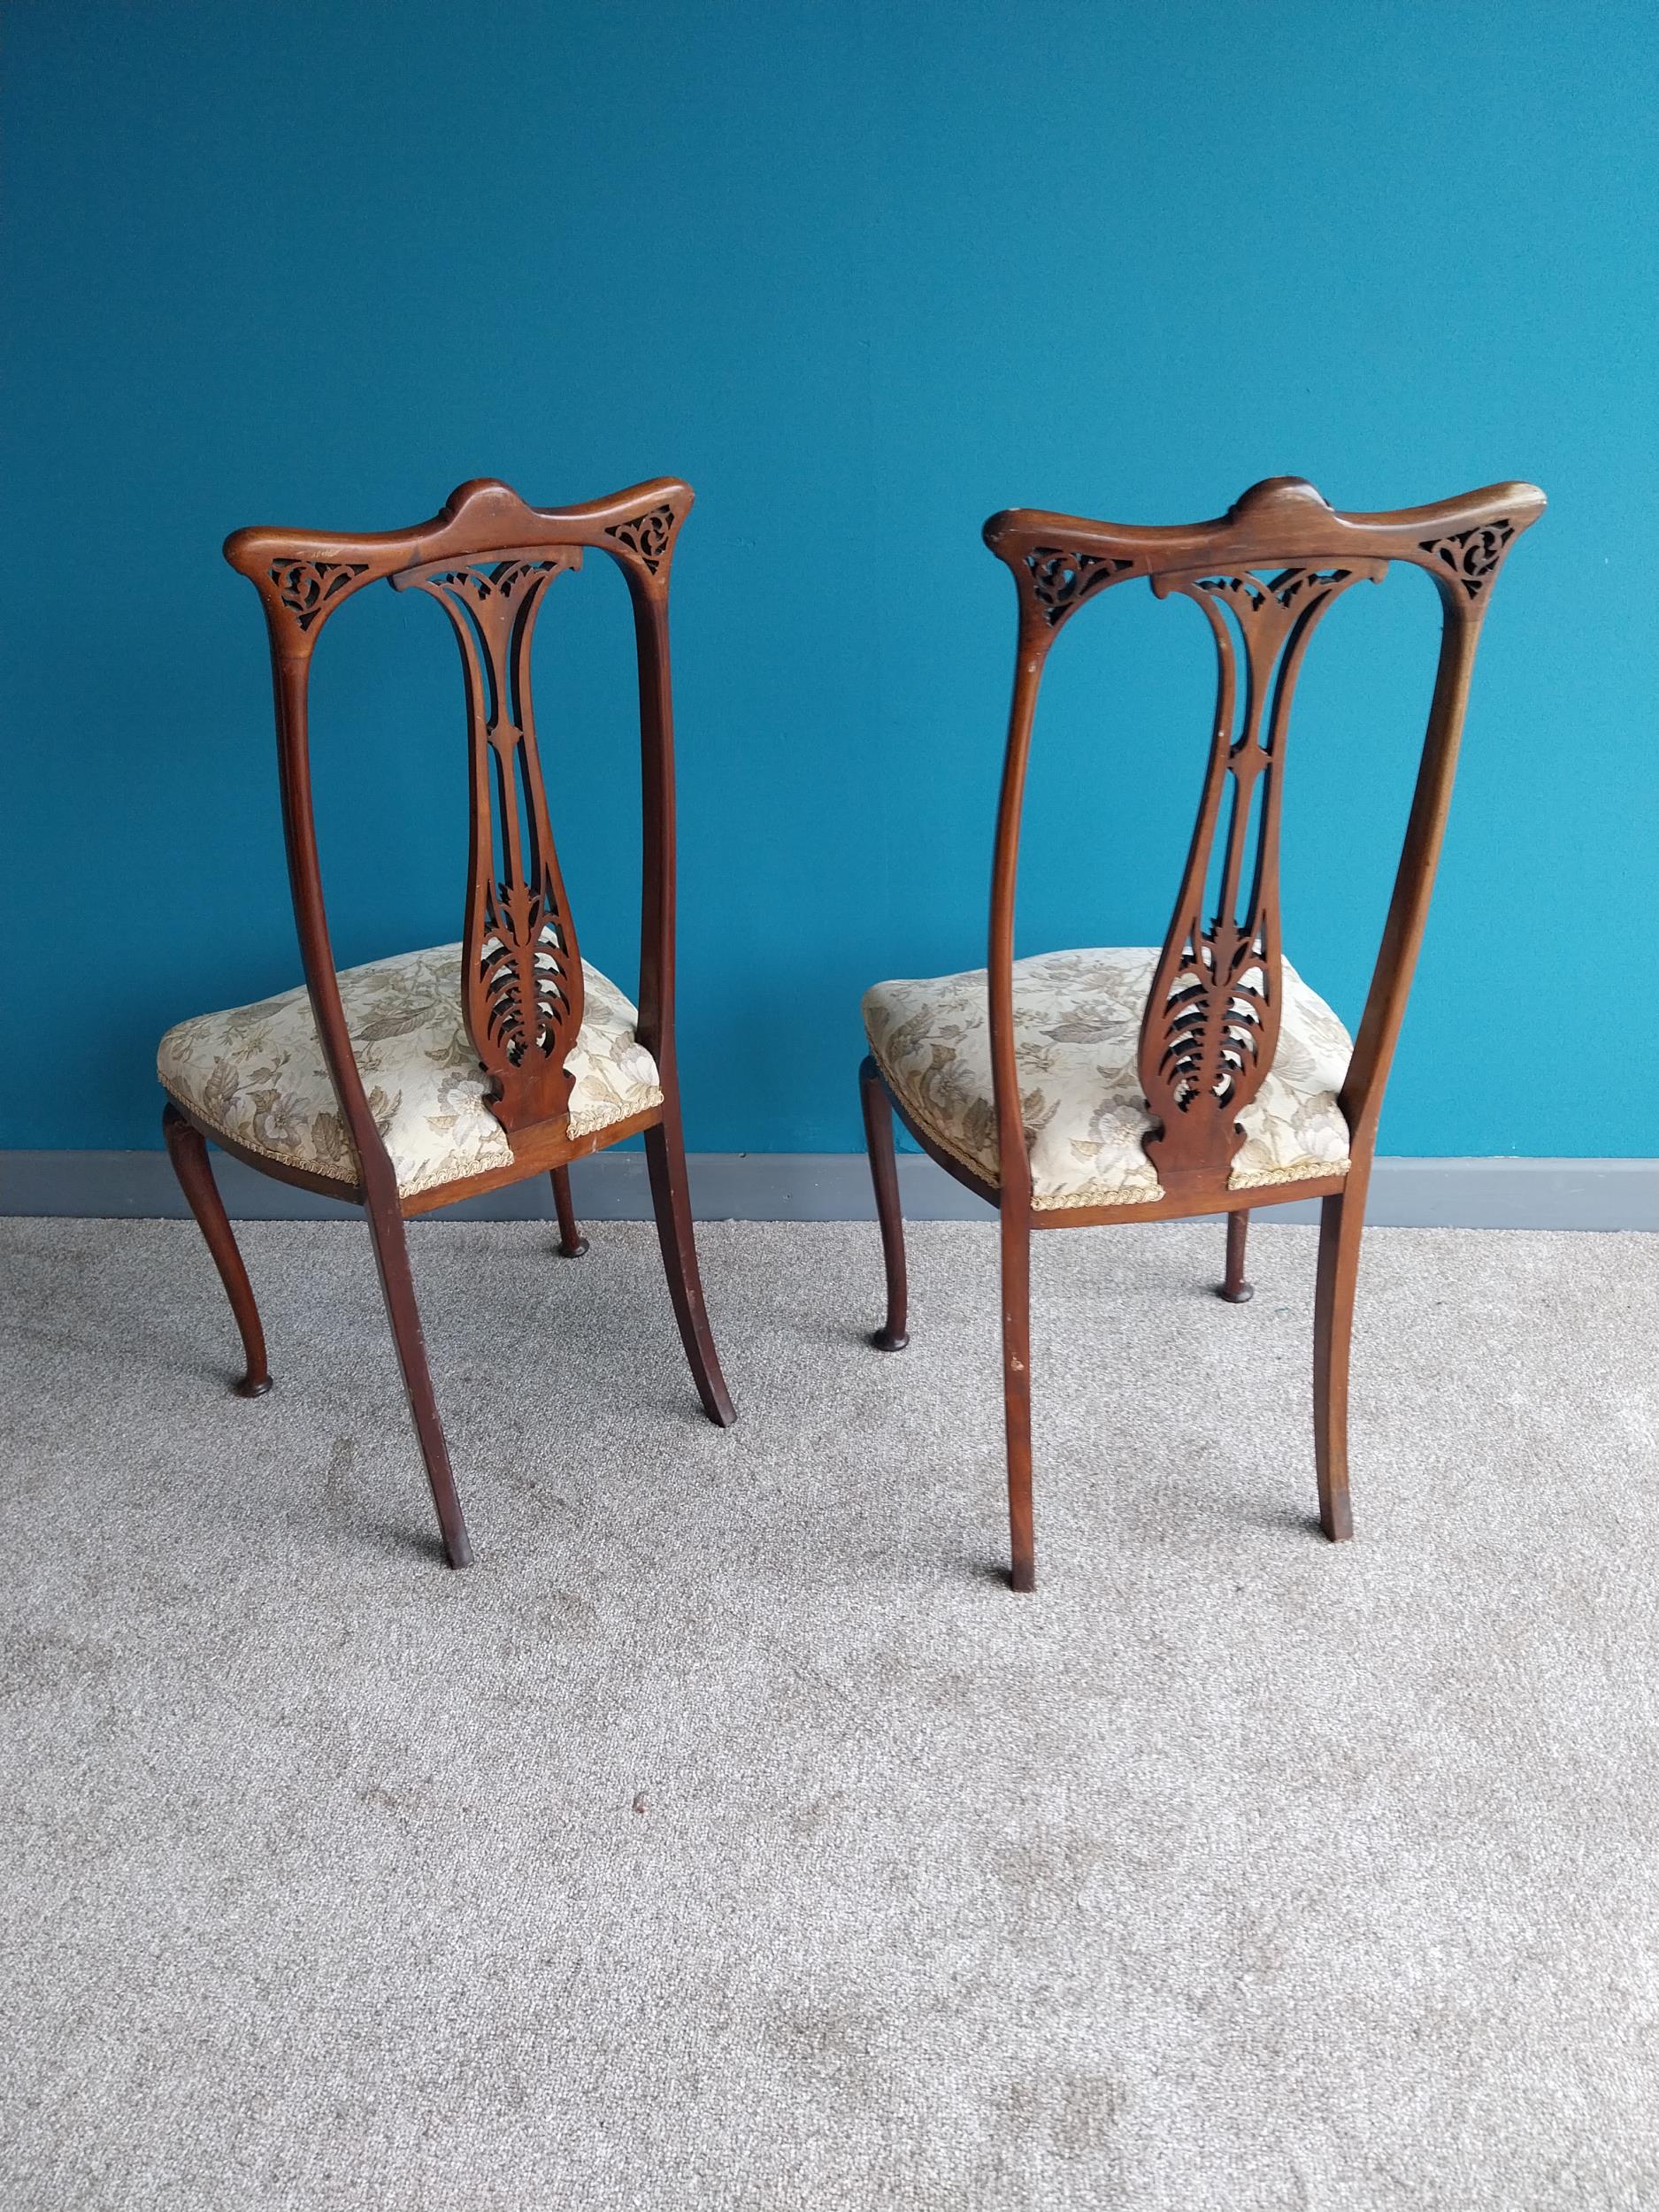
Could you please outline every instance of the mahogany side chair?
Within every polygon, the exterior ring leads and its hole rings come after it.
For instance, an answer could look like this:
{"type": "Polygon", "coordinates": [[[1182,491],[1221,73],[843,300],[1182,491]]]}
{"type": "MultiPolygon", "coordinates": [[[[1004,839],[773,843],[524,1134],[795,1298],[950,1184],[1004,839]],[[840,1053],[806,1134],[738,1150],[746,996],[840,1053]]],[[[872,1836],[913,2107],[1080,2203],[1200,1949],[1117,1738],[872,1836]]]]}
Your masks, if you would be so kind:
{"type": "Polygon", "coordinates": [[[407,1251],[405,1218],[549,1172],[565,1256],[586,1251],[571,1204],[568,1163],[640,1133],[672,1307],[704,1414],[720,1427],[734,1420],[703,1305],[688,1201],[675,1060],[675,813],[667,597],[673,549],[694,494],[685,483],[664,478],[568,510],[534,509],[491,480],[464,484],[429,523],[361,537],[258,526],[227,540],[226,559],[257,589],[270,634],[282,819],[304,985],[259,1003],[183,1022],[159,1047],[165,1143],[227,1294],[247,1361],[237,1391],[256,1397],[271,1386],[256,1301],[209,1164],[206,1140],[281,1181],[362,1204],[449,1565],[465,1566],[472,1554],[426,1361],[407,1251]],[[311,795],[307,706],[311,659],[322,629],[354,594],[380,580],[434,598],[454,626],[465,677],[470,764],[469,851],[462,941],[336,972],[324,904],[311,795]],[[642,915],[638,1007],[580,956],[552,837],[531,703],[531,635],[545,590],[589,549],[615,561],[630,592],[637,655],[642,765],[642,915]]]}
{"type": "Polygon", "coordinates": [[[887,1321],[870,1340],[886,1352],[908,1343],[907,1286],[892,1116],[956,1179],[998,1209],[1007,1463],[1013,1587],[1029,1592],[1035,1581],[1030,1414],[1029,1256],[1033,1231],[1225,1213],[1225,1298],[1241,1302],[1249,1210],[1293,1200],[1321,1200],[1314,1350],[1315,1447],[1321,1528],[1333,1542],[1351,1535],[1346,1431],[1349,1345],[1365,1201],[1383,1094],[1427,916],[1482,618],[1507,551],[1546,506],[1538,488],[1513,482],[1396,513],[1337,513],[1307,481],[1285,477],[1257,483],[1220,519],[1179,527],[1122,526],[1038,511],[1005,511],[985,524],[985,542],[1011,570],[1018,595],[1018,653],[992,869],[988,968],[942,979],[885,981],[865,995],[861,1097],[887,1275],[887,1321]],[[1014,959],[1016,880],[1024,786],[1041,675],[1058,632],[1084,604],[1134,579],[1197,605],[1215,641],[1218,692],[1197,818],[1171,920],[1161,948],[1099,949],[1014,959]],[[1417,780],[1381,944],[1356,1041],[1282,953],[1279,848],[1286,739],[1294,689],[1312,632],[1339,595],[1400,562],[1427,571],[1443,610],[1439,663],[1417,780]]]}

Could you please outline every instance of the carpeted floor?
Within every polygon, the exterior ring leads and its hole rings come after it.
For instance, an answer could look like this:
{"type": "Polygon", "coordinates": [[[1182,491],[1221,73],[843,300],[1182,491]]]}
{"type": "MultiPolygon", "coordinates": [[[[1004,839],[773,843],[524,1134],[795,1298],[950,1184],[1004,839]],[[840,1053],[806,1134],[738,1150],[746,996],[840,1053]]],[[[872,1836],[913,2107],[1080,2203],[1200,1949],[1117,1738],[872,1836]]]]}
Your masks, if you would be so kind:
{"type": "Polygon", "coordinates": [[[584,1262],[557,1260],[539,1225],[419,1227],[415,1265],[479,1563],[443,1571],[362,1232],[334,1224],[247,1230],[279,1386],[253,1405],[226,1393],[234,1340],[215,1277],[188,1224],[7,1223],[0,1249],[5,1550],[3,1918],[8,2018],[0,2096],[0,2200],[10,2212],[1056,2212],[1132,2206],[1165,2212],[1546,2212],[1659,2206],[1659,1249],[1644,1237],[1376,1232],[1362,1277],[1354,1416],[1356,1542],[1333,1551],[1313,1532],[1308,1385],[1312,1232],[1256,1227],[1250,1307],[1217,1302],[1218,1225],[1040,1238],[1034,1360],[1041,1590],[1020,1601],[997,1579],[1003,1552],[992,1233],[975,1225],[917,1228],[912,1349],[883,1360],[859,1341],[879,1302],[873,1229],[730,1224],[702,1232],[710,1304],[742,1419],[723,1436],[695,1414],[648,1229],[601,1224],[584,1262]]]}

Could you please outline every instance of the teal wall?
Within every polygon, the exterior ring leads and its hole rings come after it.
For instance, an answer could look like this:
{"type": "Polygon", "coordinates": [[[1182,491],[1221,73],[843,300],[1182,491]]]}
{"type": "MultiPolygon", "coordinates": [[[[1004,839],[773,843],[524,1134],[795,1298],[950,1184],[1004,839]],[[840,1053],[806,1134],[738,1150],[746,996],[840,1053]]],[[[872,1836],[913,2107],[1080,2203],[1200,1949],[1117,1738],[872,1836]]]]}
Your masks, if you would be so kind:
{"type": "MultiPolygon", "coordinates": [[[[1653,97],[1659,14],[1650,4],[1128,5],[1108,0],[514,5],[11,3],[4,21],[5,619],[6,1144],[139,1148],[157,1142],[152,1044],[171,1020],[297,979],[278,828],[265,649],[255,597],[217,550],[233,525],[390,527],[426,516],[459,480],[499,474],[538,503],[582,499],[661,471],[698,488],[674,587],[683,809],[682,1066],[694,1148],[853,1148],[862,985],[979,963],[1014,595],[977,534],[991,510],[1026,503],[1148,522],[1210,515],[1263,474],[1307,474],[1340,506],[1409,504],[1511,475],[1541,482],[1552,509],[1512,557],[1490,614],[1442,880],[1381,1138],[1386,1152],[1617,1156],[1659,1151],[1651,958],[1659,885],[1655,624],[1646,534],[1659,507],[1653,97]]],[[[1199,616],[1135,588],[1071,626],[1052,662],[1024,878],[1022,949],[1151,939],[1165,923],[1194,802],[1210,678],[1199,616]]],[[[336,948],[344,963],[457,934],[465,835],[458,674],[436,609],[377,591],[331,626],[317,664],[319,779],[336,948]]],[[[1351,1019],[1361,1003],[1427,695],[1436,614],[1427,582],[1407,575],[1335,611],[1305,676],[1286,808],[1290,954],[1351,1019]]],[[[624,593],[596,569],[557,588],[541,624],[541,720],[583,949],[626,981],[635,956],[634,771],[624,593]]]]}

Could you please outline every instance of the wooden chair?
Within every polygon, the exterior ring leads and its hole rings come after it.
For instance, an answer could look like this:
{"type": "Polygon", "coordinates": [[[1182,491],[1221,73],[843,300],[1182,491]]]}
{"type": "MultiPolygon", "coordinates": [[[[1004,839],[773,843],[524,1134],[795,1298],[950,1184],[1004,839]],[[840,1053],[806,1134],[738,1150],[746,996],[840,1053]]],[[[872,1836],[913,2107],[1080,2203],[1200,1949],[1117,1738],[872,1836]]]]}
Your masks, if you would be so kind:
{"type": "Polygon", "coordinates": [[[684,482],[660,479],[582,507],[538,511],[494,480],[463,485],[434,519],[408,530],[357,537],[273,528],[241,529],[226,541],[226,559],[258,590],[270,634],[284,833],[305,985],[274,1000],[178,1025],[159,1048],[165,1141],[178,1177],[223,1280],[247,1356],[240,1393],[253,1397],[271,1387],[263,1335],[250,1286],[209,1164],[205,1139],[280,1180],[363,1204],[449,1564],[466,1565],[471,1549],[427,1367],[406,1247],[404,1219],[547,1171],[551,1176],[564,1255],[583,1253],[568,1183],[569,1162],[641,1133],[672,1307],[704,1413],[721,1427],[734,1419],[703,1308],[687,1188],[674,1048],[675,827],[667,595],[673,547],[694,495],[684,482]],[[471,772],[470,844],[463,942],[336,973],[325,912],[312,808],[306,714],[310,662],[322,628],[353,595],[379,580],[435,598],[454,625],[465,681],[471,772]],[[592,549],[618,564],[630,593],[637,652],[642,755],[643,890],[638,1010],[580,955],[551,833],[532,710],[529,658],[534,626],[546,588],[592,549]]]}
{"type": "Polygon", "coordinates": [[[1242,1301],[1248,1214],[1256,1205],[1321,1199],[1314,1355],[1315,1443],[1322,1530],[1333,1541],[1352,1533],[1346,1455],[1349,1340],[1365,1199],[1383,1094],[1426,918],[1482,617],[1507,550],[1546,505],[1535,487],[1509,483],[1399,513],[1337,514],[1306,481],[1277,478],[1254,486],[1223,518],[1188,527],[1126,527],[1031,510],[1001,512],[984,526],[987,545],[1010,568],[1018,593],[1018,656],[994,855],[987,972],[876,986],[864,1000],[870,1044],[860,1087],[887,1283],[887,1319],[871,1341],[887,1351],[908,1342],[904,1243],[894,1156],[893,1110],[935,1162],[1000,1210],[1005,1421],[1013,1587],[1035,1586],[1030,1419],[1029,1256],[1032,1231],[1226,1212],[1225,1298],[1242,1301]],[[1164,946],[1014,958],[1016,879],[1023,792],[1040,682],[1055,637],[1079,608],[1133,578],[1198,605],[1218,654],[1218,696],[1197,822],[1164,946]],[[1283,958],[1278,861],[1282,766],[1293,689],[1312,632],[1333,601],[1359,580],[1379,581],[1393,561],[1428,571],[1444,609],[1438,673],[1394,893],[1356,1041],[1283,958]]]}

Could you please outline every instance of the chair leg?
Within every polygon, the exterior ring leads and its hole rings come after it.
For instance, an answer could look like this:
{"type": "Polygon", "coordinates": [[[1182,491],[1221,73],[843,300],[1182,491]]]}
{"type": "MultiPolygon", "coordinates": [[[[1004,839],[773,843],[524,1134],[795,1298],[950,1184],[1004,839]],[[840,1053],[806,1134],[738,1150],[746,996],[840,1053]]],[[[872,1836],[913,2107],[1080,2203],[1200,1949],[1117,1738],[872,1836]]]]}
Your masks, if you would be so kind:
{"type": "Polygon", "coordinates": [[[557,1249],[561,1256],[578,1257],[583,1256],[588,1249],[588,1240],[581,1233],[575,1217],[570,1186],[568,1167],[560,1166],[551,1170],[550,1174],[560,1235],[557,1249]]]}
{"type": "Polygon", "coordinates": [[[1348,1399],[1353,1310],[1363,1220],[1364,1189],[1361,1187],[1323,1201],[1317,1263],[1313,1364],[1315,1443],[1321,1529],[1333,1543],[1351,1537],[1352,1521],[1348,1474],[1348,1399]]]}
{"type": "Polygon", "coordinates": [[[233,1386],[237,1394],[250,1399],[265,1394],[272,1386],[263,1331],[251,1286],[211,1170],[205,1141],[199,1132],[170,1101],[164,1109],[162,1125],[165,1141],[177,1179],[207,1245],[228,1298],[244,1350],[245,1373],[233,1386]]]}
{"type": "Polygon", "coordinates": [[[1004,1401],[1012,1589],[1028,1594],[1035,1588],[1033,1504],[1030,1410],[1029,1321],[1030,1225],[1025,1214],[1005,1208],[1001,1216],[1001,1274],[1004,1401]]]}
{"type": "Polygon", "coordinates": [[[908,1286],[903,1222],[896,1172],[892,1104],[872,1055],[866,1056],[860,1070],[860,1090],[868,1156],[879,1226],[887,1291],[887,1317],[884,1325],[870,1334],[868,1341],[881,1352],[895,1352],[908,1346],[908,1286]]]}
{"type": "Polygon", "coordinates": [[[664,1120],[645,1132],[643,1140],[659,1240],[673,1310],[697,1392],[706,1417],[718,1426],[729,1427],[737,1418],[721,1371],[706,1313],[699,1275],[687,1181],[683,1141],[677,1112],[665,1106],[664,1120]]]}
{"type": "Polygon", "coordinates": [[[461,1569],[472,1563],[472,1550],[430,1377],[409,1259],[403,1220],[392,1204],[370,1202],[366,1210],[371,1237],[388,1317],[403,1377],[408,1400],[441,1527],[446,1559],[451,1568],[461,1569]]]}
{"type": "Polygon", "coordinates": [[[1240,1209],[1228,1213],[1226,1221],[1225,1275],[1217,1294],[1228,1302],[1240,1304],[1249,1302],[1254,1294],[1253,1286],[1246,1279],[1245,1271],[1247,1239],[1250,1216],[1248,1209],[1240,1209]]]}

